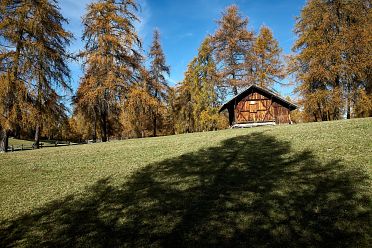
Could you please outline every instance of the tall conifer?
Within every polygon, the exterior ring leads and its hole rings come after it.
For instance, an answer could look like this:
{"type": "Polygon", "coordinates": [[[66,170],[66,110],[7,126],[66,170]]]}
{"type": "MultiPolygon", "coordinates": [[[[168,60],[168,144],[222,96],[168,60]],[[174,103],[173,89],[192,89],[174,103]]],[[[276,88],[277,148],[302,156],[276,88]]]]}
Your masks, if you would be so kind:
{"type": "MultiPolygon", "coordinates": [[[[57,87],[61,87],[64,90],[71,91],[70,82],[70,71],[67,62],[71,57],[66,48],[73,37],[72,33],[65,30],[64,25],[69,22],[60,14],[60,9],[56,0],[42,0],[38,1],[34,1],[29,12],[32,16],[30,20],[30,28],[33,38],[29,40],[30,44],[27,50],[27,56],[30,61],[29,68],[31,76],[30,78],[32,83],[30,89],[34,104],[35,112],[35,148],[39,147],[40,134],[44,123],[48,123],[48,119],[59,113],[63,114],[64,107],[61,101],[62,100],[57,91],[57,87]]],[[[60,117],[56,116],[57,120],[60,117]]]]}
{"type": "Polygon", "coordinates": [[[11,131],[16,128],[18,119],[19,105],[23,99],[25,86],[22,75],[24,62],[24,51],[26,31],[27,14],[29,10],[29,5],[24,3],[26,1],[15,1],[5,0],[0,2],[0,35],[1,41],[0,60],[1,64],[0,73],[0,151],[6,152],[8,145],[8,139],[11,131]]]}
{"type": "MultiPolygon", "coordinates": [[[[292,61],[292,69],[295,73],[299,83],[296,89],[302,96],[306,113],[315,120],[325,120],[340,119],[344,112],[346,117],[357,116],[359,104],[362,99],[372,102],[372,97],[369,92],[371,81],[370,71],[372,67],[371,52],[371,32],[372,28],[371,15],[371,1],[357,0],[335,0],[331,1],[321,0],[308,1],[296,23],[295,31],[298,37],[292,49],[297,52],[292,61]]],[[[367,113],[370,111],[361,111],[367,113]]]]}
{"type": "Polygon", "coordinates": [[[41,0],[37,1],[25,0],[15,1],[3,0],[0,5],[0,33],[3,42],[7,44],[9,49],[0,56],[7,62],[6,71],[2,76],[2,80],[4,97],[1,105],[4,118],[6,120],[2,133],[1,149],[6,150],[8,136],[10,131],[18,128],[22,114],[27,112],[28,118],[32,118],[30,123],[34,123],[35,133],[35,144],[38,148],[41,125],[49,120],[56,114],[55,108],[61,105],[60,98],[56,92],[56,87],[61,87],[65,89],[69,89],[68,81],[70,74],[66,61],[69,57],[66,48],[72,38],[72,34],[66,31],[62,26],[68,21],[60,14],[57,0],[41,0]],[[24,111],[25,107],[20,106],[27,100],[28,106],[28,110],[24,111]]]}
{"type": "Polygon", "coordinates": [[[275,83],[279,83],[283,79],[285,75],[284,70],[284,65],[281,56],[282,50],[279,46],[278,41],[274,38],[271,30],[267,26],[262,26],[260,29],[258,36],[257,36],[253,45],[253,56],[252,67],[253,71],[251,75],[253,83],[262,87],[272,88],[275,83]]]}
{"type": "MultiPolygon", "coordinates": [[[[150,73],[150,80],[148,85],[148,89],[150,93],[159,103],[164,102],[167,98],[167,92],[169,87],[167,82],[165,78],[165,74],[170,74],[170,68],[166,65],[166,61],[165,57],[160,41],[160,34],[157,28],[154,32],[153,41],[152,45],[150,49],[150,53],[149,56],[151,60],[151,65],[149,73],[150,73]]],[[[152,113],[153,123],[153,136],[156,136],[157,126],[157,122],[159,114],[158,109],[153,109],[152,113]]]]}
{"type": "Polygon", "coordinates": [[[219,26],[212,39],[215,50],[216,58],[216,62],[218,66],[221,79],[225,87],[231,88],[234,94],[238,94],[238,88],[245,86],[250,83],[246,80],[249,73],[251,73],[250,64],[252,54],[252,46],[254,39],[253,32],[248,30],[248,19],[241,16],[236,5],[232,5],[227,8],[223,14],[222,18],[217,22],[219,26]]]}
{"type": "Polygon", "coordinates": [[[135,23],[139,21],[136,15],[138,8],[137,3],[133,0],[100,0],[88,5],[86,14],[83,19],[84,28],[83,39],[85,42],[85,47],[81,54],[84,60],[84,75],[81,79],[81,81],[75,101],[75,107],[79,109],[91,109],[84,115],[87,120],[96,122],[101,133],[101,137],[103,142],[107,141],[110,128],[110,122],[118,122],[120,112],[118,108],[121,100],[128,91],[130,85],[137,81],[138,75],[138,70],[142,57],[139,51],[141,43],[135,28],[135,23]]]}
{"type": "Polygon", "coordinates": [[[198,55],[191,61],[185,74],[185,78],[181,85],[179,85],[178,90],[177,108],[178,108],[177,128],[179,132],[184,132],[207,131],[216,129],[219,121],[218,110],[219,101],[220,97],[218,84],[219,80],[215,62],[213,56],[213,49],[211,45],[211,38],[207,37],[202,43],[198,51],[198,55]]]}

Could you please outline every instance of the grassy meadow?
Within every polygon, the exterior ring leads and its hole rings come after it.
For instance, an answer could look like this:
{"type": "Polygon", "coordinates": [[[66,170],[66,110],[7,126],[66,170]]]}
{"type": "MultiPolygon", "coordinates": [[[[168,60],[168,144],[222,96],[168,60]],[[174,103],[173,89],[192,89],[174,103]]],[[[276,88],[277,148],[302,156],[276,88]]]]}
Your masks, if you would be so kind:
{"type": "Polygon", "coordinates": [[[0,247],[71,247],[76,246],[83,247],[367,247],[371,244],[372,198],[372,118],[330,122],[228,130],[150,138],[14,152],[0,155],[0,247]]]}

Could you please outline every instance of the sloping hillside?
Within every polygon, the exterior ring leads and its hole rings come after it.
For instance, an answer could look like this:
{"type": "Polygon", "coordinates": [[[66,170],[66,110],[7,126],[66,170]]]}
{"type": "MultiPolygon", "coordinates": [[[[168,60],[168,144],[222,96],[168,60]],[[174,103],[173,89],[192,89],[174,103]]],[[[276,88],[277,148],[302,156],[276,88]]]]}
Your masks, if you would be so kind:
{"type": "Polygon", "coordinates": [[[192,246],[196,247],[215,246],[283,246],[367,246],[371,240],[372,118],[342,121],[246,129],[240,129],[111,142],[104,144],[94,144],[0,154],[0,246],[14,245],[23,246],[135,246],[173,247],[192,246]]]}

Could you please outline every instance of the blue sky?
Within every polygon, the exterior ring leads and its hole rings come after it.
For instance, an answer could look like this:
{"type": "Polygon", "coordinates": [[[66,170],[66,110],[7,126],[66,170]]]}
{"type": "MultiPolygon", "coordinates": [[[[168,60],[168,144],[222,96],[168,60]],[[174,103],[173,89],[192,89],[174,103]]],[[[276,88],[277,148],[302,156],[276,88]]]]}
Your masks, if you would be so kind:
{"type": "MultiPolygon", "coordinates": [[[[137,0],[141,7],[141,12],[138,14],[142,22],[136,25],[143,42],[143,47],[147,52],[151,43],[154,28],[160,29],[162,45],[167,59],[168,64],[171,68],[171,74],[168,80],[173,84],[182,81],[186,69],[188,64],[197,53],[197,49],[204,38],[209,34],[213,34],[217,28],[216,21],[221,18],[222,11],[228,6],[235,3],[239,8],[242,15],[249,18],[249,28],[257,33],[261,25],[267,25],[273,30],[275,38],[277,39],[285,54],[289,54],[295,38],[293,31],[296,16],[297,16],[307,0],[236,0],[234,1],[224,0],[137,0]]],[[[65,28],[74,33],[76,39],[70,47],[71,51],[75,52],[82,48],[81,35],[82,31],[81,18],[84,15],[86,6],[92,0],[59,0],[62,13],[70,22],[65,28]]],[[[81,67],[79,63],[71,63],[71,69],[73,74],[72,85],[75,91],[78,86],[79,78],[81,75],[81,67]]],[[[277,89],[284,95],[291,95],[292,87],[281,87],[277,89]]]]}

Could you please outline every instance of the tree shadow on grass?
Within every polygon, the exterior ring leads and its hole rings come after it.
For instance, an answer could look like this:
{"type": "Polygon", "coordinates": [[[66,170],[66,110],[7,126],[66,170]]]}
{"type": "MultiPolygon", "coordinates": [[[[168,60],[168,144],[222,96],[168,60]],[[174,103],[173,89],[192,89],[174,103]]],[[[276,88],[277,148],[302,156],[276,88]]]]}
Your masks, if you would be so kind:
{"type": "Polygon", "coordinates": [[[255,133],[226,140],[220,146],[206,149],[150,165],[134,174],[122,186],[115,186],[109,177],[97,182],[80,195],[73,195],[49,204],[17,219],[3,221],[0,225],[0,246],[61,247],[83,246],[90,247],[285,247],[347,247],[368,246],[370,241],[370,201],[367,190],[369,183],[367,175],[341,165],[340,161],[331,161],[325,164],[318,161],[309,150],[299,153],[291,152],[291,144],[262,133],[255,133]]]}

